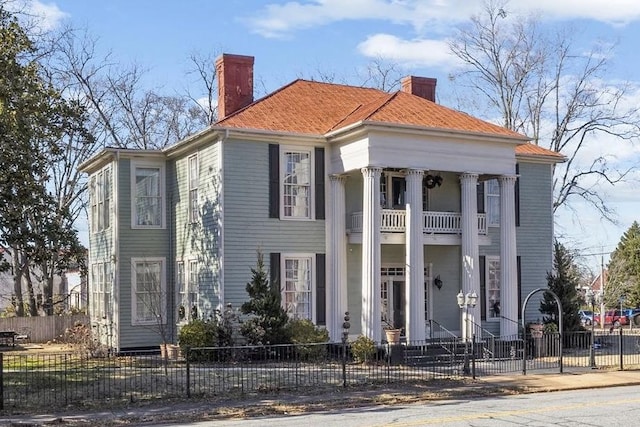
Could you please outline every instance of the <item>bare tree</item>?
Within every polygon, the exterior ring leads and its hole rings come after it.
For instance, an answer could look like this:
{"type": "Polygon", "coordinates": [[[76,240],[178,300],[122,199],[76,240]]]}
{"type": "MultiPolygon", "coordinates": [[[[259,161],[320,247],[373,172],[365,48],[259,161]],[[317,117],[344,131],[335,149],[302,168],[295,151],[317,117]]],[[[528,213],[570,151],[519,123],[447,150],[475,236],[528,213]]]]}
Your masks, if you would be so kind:
{"type": "Polygon", "coordinates": [[[57,54],[48,66],[60,85],[64,87],[66,95],[73,97],[89,111],[89,119],[97,147],[113,146],[127,148],[153,149],[162,148],[174,143],[195,132],[202,126],[197,119],[200,107],[191,104],[191,100],[184,96],[162,94],[158,89],[146,89],[144,79],[146,70],[137,64],[121,67],[111,53],[101,56],[97,52],[97,40],[86,33],[67,27],[56,41],[55,51],[57,54]]]}
{"type": "Polygon", "coordinates": [[[612,161],[614,155],[603,155],[585,160],[587,148],[598,140],[608,138],[617,143],[629,142],[640,135],[638,127],[639,111],[638,106],[625,104],[630,89],[627,85],[605,82],[608,62],[608,54],[597,47],[586,53],[574,46],[570,31],[559,30],[552,34],[542,32],[538,20],[533,16],[526,17],[512,16],[508,13],[507,2],[500,0],[488,0],[482,15],[472,17],[469,24],[459,29],[449,45],[452,53],[464,63],[463,70],[450,76],[452,80],[476,94],[475,101],[485,107],[486,115],[493,117],[500,116],[505,127],[529,135],[535,144],[562,153],[568,159],[565,163],[557,165],[554,174],[554,213],[560,206],[570,208],[571,199],[581,198],[597,209],[607,220],[615,222],[614,213],[599,190],[602,184],[614,185],[625,179],[630,170],[617,168],[612,161]]]}
{"type": "Polygon", "coordinates": [[[197,83],[201,84],[204,90],[204,96],[195,95],[190,89],[186,90],[187,96],[197,106],[199,114],[195,114],[203,127],[213,124],[217,119],[217,86],[215,66],[215,54],[192,53],[189,57],[192,67],[187,73],[187,75],[195,75],[197,83]]]}
{"type": "Polygon", "coordinates": [[[362,86],[367,87],[373,87],[388,92],[394,91],[399,89],[403,73],[398,64],[384,60],[382,57],[377,57],[367,64],[364,74],[361,72],[357,73],[362,81],[362,86]]]}

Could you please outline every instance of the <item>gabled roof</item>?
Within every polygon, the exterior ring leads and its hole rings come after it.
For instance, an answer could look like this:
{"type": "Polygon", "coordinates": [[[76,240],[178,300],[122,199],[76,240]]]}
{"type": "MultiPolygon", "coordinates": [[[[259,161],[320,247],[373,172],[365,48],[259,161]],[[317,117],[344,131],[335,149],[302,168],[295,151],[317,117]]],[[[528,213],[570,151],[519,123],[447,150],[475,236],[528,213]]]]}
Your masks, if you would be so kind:
{"type": "Polygon", "coordinates": [[[386,124],[409,125],[429,129],[448,130],[513,138],[525,142],[526,137],[503,127],[478,119],[461,112],[440,105],[418,96],[403,92],[387,93],[377,89],[350,86],[302,80],[297,80],[288,85],[255,102],[218,122],[218,126],[224,127],[307,134],[324,134],[362,121],[386,124]]]}

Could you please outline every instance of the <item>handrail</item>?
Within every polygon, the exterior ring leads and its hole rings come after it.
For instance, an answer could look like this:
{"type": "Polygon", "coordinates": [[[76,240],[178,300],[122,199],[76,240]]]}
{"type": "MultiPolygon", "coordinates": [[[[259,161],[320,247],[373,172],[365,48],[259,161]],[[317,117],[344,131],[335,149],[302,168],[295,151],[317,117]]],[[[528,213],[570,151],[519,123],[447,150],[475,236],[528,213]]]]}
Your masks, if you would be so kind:
{"type": "MultiPolygon", "coordinates": [[[[439,330],[445,332],[446,336],[447,336],[452,339],[458,339],[458,336],[452,332],[447,329],[438,322],[434,320],[429,320],[430,330],[431,331],[433,331],[433,325],[437,326],[439,330]]],[[[440,336],[435,337],[439,339],[443,338],[441,336],[440,336]]],[[[433,336],[433,332],[431,332],[431,339],[433,336]]]]}
{"type": "Polygon", "coordinates": [[[522,327],[519,321],[500,315],[500,318],[516,324],[517,325],[517,329],[519,332],[519,334],[522,333],[524,334],[522,330],[522,327]]]}
{"type": "Polygon", "coordinates": [[[485,340],[489,342],[489,348],[483,344],[483,357],[485,360],[489,360],[493,361],[495,357],[495,351],[497,336],[489,331],[483,328],[482,325],[470,320],[473,330],[473,336],[477,337],[479,331],[479,337],[484,344],[485,340]]]}

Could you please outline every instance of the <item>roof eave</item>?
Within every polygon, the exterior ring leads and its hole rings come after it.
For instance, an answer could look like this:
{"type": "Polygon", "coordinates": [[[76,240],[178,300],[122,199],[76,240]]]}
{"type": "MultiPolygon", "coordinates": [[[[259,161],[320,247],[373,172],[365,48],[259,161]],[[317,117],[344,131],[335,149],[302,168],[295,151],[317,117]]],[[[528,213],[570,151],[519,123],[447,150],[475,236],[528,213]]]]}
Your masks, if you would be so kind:
{"type": "Polygon", "coordinates": [[[519,160],[526,161],[534,163],[545,163],[552,164],[563,163],[567,161],[567,157],[562,155],[546,155],[538,154],[520,153],[516,153],[516,158],[519,160]]]}
{"type": "Polygon", "coordinates": [[[111,147],[106,147],[96,154],[79,165],[78,170],[85,173],[90,173],[98,169],[108,162],[108,160],[113,158],[118,154],[116,153],[134,156],[145,155],[151,156],[164,157],[163,151],[156,149],[135,149],[111,147]]]}
{"type": "Polygon", "coordinates": [[[337,141],[348,137],[353,136],[354,131],[361,131],[365,129],[389,129],[395,131],[400,131],[404,133],[425,134],[437,136],[439,135],[451,137],[453,135],[466,139],[483,140],[490,140],[494,141],[498,140],[516,145],[521,145],[530,141],[530,138],[522,135],[506,135],[467,131],[452,129],[427,127],[415,125],[388,123],[373,121],[359,121],[345,127],[330,132],[324,135],[329,141],[337,141]]]}

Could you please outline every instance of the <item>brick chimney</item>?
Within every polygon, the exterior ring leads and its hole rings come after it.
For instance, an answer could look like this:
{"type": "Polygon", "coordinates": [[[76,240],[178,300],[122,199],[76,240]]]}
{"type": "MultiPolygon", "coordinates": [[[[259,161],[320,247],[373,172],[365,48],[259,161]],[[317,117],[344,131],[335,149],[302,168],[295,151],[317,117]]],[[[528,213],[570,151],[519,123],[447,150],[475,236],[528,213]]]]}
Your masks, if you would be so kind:
{"type": "Polygon", "coordinates": [[[434,78],[408,76],[401,79],[401,91],[412,94],[426,99],[435,102],[436,84],[437,80],[434,78]]]}
{"type": "Polygon", "coordinates": [[[245,107],[253,102],[253,73],[254,57],[229,54],[222,54],[216,61],[215,65],[218,82],[218,120],[221,120],[235,112],[245,107]]]}

